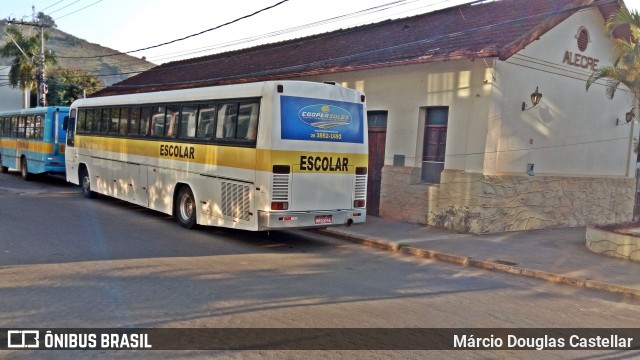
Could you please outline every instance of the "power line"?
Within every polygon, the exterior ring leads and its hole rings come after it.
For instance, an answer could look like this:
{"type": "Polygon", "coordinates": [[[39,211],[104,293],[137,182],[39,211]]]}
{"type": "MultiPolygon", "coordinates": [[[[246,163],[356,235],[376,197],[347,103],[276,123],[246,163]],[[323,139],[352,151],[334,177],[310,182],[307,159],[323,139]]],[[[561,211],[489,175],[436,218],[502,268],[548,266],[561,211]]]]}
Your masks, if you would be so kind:
{"type": "Polygon", "coordinates": [[[58,9],[53,11],[46,15],[49,15],[50,17],[50,15],[66,8],[82,0],[77,0],[71,3],[70,4],[58,9]]]}
{"type": "MultiPolygon", "coordinates": [[[[338,60],[346,58],[355,58],[403,47],[421,43],[434,42],[437,38],[418,41],[411,43],[398,45],[393,47],[378,49],[356,54],[353,54],[332,60],[338,60]]],[[[469,32],[474,32],[480,30],[503,25],[510,22],[526,20],[534,15],[512,20],[508,22],[480,27],[473,29],[467,29],[466,31],[440,36],[453,38],[464,35],[469,32]]],[[[213,81],[223,79],[221,78],[215,78],[211,79],[206,79],[184,82],[126,86],[128,85],[111,85],[114,87],[143,87],[148,86],[181,84],[204,81],[213,81]]],[[[96,76],[113,76],[135,74],[143,71],[126,72],[109,74],[96,74],[96,76]]],[[[555,15],[568,10],[558,10],[544,14],[534,16],[548,16],[555,15]]],[[[285,69],[297,68],[317,64],[316,63],[298,64],[285,69]]],[[[344,15],[342,17],[350,16],[359,13],[378,8],[378,6],[353,13],[344,15]]],[[[383,7],[401,3],[407,0],[402,0],[380,5],[383,7]]],[[[264,72],[257,72],[255,73],[243,74],[243,76],[260,76],[264,72]]],[[[566,74],[561,74],[547,71],[545,72],[568,77],[566,74]]],[[[593,6],[583,6],[579,12],[593,6]]],[[[588,76],[588,74],[582,74],[575,72],[577,75],[588,76]]],[[[532,60],[545,61],[539,59],[531,58],[532,60]]],[[[556,68],[560,70],[567,71],[567,69],[556,68]]],[[[540,69],[529,67],[541,71],[546,71],[540,69]]],[[[326,19],[333,20],[341,17],[326,19]]],[[[89,58],[96,58],[101,56],[95,56],[89,58]]],[[[571,77],[577,79],[584,80],[576,77],[571,77]]],[[[528,61],[526,62],[534,63],[534,61],[528,61]]],[[[186,65],[178,65],[172,67],[182,66],[186,65]]],[[[117,55],[126,55],[122,53],[117,55]]],[[[575,10],[578,8],[568,9],[575,10]]],[[[518,55],[513,57],[516,59],[518,55]]],[[[450,0],[445,0],[445,2],[450,0]]],[[[381,63],[380,65],[385,65],[381,63]]]]}
{"type": "Polygon", "coordinates": [[[260,13],[276,7],[290,0],[282,0],[282,1],[249,14],[209,29],[180,38],[159,44],[135,50],[104,55],[97,56],[83,57],[58,57],[61,58],[73,58],[77,59],[84,58],[94,58],[114,56],[125,54],[128,54],[141,51],[159,47],[181,41],[218,29],[222,27],[227,26],[242,20],[256,15],[260,13]]]}
{"type": "MultiPolygon", "coordinates": [[[[298,31],[350,18],[361,16],[370,13],[380,12],[401,5],[416,2],[422,0],[399,0],[366,9],[343,15],[315,22],[311,23],[256,36],[237,40],[210,47],[204,47],[168,54],[166,55],[181,54],[195,54],[201,52],[219,49],[248,42],[254,41],[284,34],[291,32],[298,31]]],[[[99,55],[90,57],[63,57],[59,56],[59,58],[89,58],[122,55],[126,55],[126,53],[120,53],[116,54],[99,55]]],[[[427,5],[426,7],[434,6],[452,1],[453,0],[443,0],[437,3],[427,5]]],[[[74,11],[78,12],[103,0],[99,1],[81,9],[74,11]]],[[[176,56],[160,57],[160,59],[172,58],[176,56]]],[[[145,49],[135,50],[140,51],[145,49]]],[[[274,7],[278,5],[277,3],[274,7]]],[[[71,15],[69,14],[63,16],[71,15]]]]}
{"type": "MultiPolygon", "coordinates": [[[[362,10],[322,20],[293,27],[279,30],[264,34],[231,41],[219,44],[187,50],[179,52],[164,54],[167,55],[173,55],[177,54],[184,55],[190,55],[202,52],[221,49],[231,46],[238,45],[277,36],[308,29],[314,27],[348,19],[382,11],[395,7],[422,0],[398,0],[362,10]]],[[[163,57],[155,57],[154,59],[162,60],[171,58],[176,56],[167,56],[163,57]]],[[[427,6],[432,6],[443,3],[448,2],[453,0],[444,0],[438,3],[429,5],[427,6]]]]}
{"type": "MultiPolygon", "coordinates": [[[[467,29],[452,33],[435,36],[431,38],[366,51],[332,58],[331,61],[335,62],[345,60],[350,60],[394,50],[401,50],[404,48],[420,44],[428,44],[436,41],[452,39],[481,31],[489,30],[495,28],[499,28],[505,25],[516,23],[536,18],[544,18],[570,12],[576,12],[585,10],[608,3],[616,3],[618,0],[609,0],[594,4],[584,5],[567,9],[555,10],[540,14],[526,16],[497,23],[467,29]]],[[[141,88],[153,86],[172,85],[184,85],[194,83],[211,82],[221,80],[231,80],[232,77],[222,77],[174,82],[157,83],[138,85],[113,85],[110,87],[133,88],[141,88]]],[[[321,65],[327,61],[327,59],[321,59],[313,62],[301,64],[297,64],[282,68],[276,69],[282,72],[290,72],[298,70],[303,70],[307,67],[317,65],[321,65]]],[[[240,74],[234,77],[258,77],[272,74],[273,70],[261,70],[250,73],[240,74]]],[[[359,28],[353,28],[339,33],[334,32],[326,34],[321,37],[329,37],[343,34],[361,29],[359,28]]],[[[270,51],[286,45],[281,45],[276,47],[262,48],[246,52],[256,54],[262,51],[270,51]]],[[[183,67],[193,66],[194,63],[171,65],[171,69],[183,67]]],[[[203,65],[216,59],[198,62],[197,65],[203,65]]],[[[381,62],[375,64],[382,66],[389,64],[389,62],[381,62]]],[[[299,74],[289,74],[299,76],[305,75],[305,71],[299,74]]],[[[157,71],[166,71],[168,68],[162,68],[157,71]]],[[[436,52],[438,48],[427,51],[430,52],[436,52]]]]}
{"type": "MultiPolygon", "coordinates": [[[[573,68],[567,67],[539,59],[528,57],[531,60],[523,59],[520,60],[533,65],[522,64],[511,62],[512,64],[529,68],[547,73],[584,81],[590,74],[586,73],[582,73],[573,68]],[[544,66],[566,72],[564,73],[553,72],[534,67],[534,65],[544,66]],[[573,73],[578,76],[572,76],[565,73],[573,73]]],[[[374,54],[379,52],[391,50],[423,42],[431,42],[437,39],[429,39],[387,48],[379,49],[361,53],[349,55],[338,59],[349,58],[356,58],[361,56],[374,54]]],[[[163,85],[173,85],[193,83],[193,82],[222,80],[224,78],[212,78],[192,81],[157,84],[135,85],[112,85],[112,87],[141,87],[163,85]]],[[[445,37],[453,38],[464,35],[468,32],[472,32],[491,27],[504,25],[505,23],[470,29],[457,33],[445,35],[445,37]]],[[[126,75],[134,73],[139,73],[137,70],[133,72],[98,75],[96,76],[109,76],[126,75]]],[[[316,64],[320,62],[314,63],[298,64],[285,69],[299,68],[316,64]]],[[[258,72],[243,74],[241,76],[259,76],[269,72],[265,72],[258,72]]],[[[547,16],[557,14],[567,10],[559,10],[539,16],[547,16]]],[[[509,22],[526,20],[532,17],[530,16],[509,21],[509,22]]],[[[517,54],[512,59],[516,61],[519,55],[527,59],[526,55],[517,54]]],[[[589,8],[589,6],[584,6],[577,11],[583,11],[589,8]]],[[[183,66],[191,66],[190,65],[181,65],[173,66],[173,68],[183,66]]],[[[376,65],[384,65],[384,63],[380,63],[376,65]]],[[[596,83],[600,85],[604,84],[596,83]]]]}
{"type": "MultiPolygon", "coordinates": [[[[390,8],[410,3],[416,2],[421,0],[399,0],[366,9],[343,15],[315,22],[311,23],[256,36],[237,40],[209,47],[204,47],[167,54],[167,55],[182,54],[186,55],[223,48],[248,42],[254,41],[284,34],[291,32],[298,31],[350,18],[361,16],[370,13],[380,12],[390,8]]],[[[422,7],[428,7],[452,1],[453,0],[443,0],[437,3],[427,5],[422,7]]],[[[67,16],[96,4],[102,0],[96,2],[85,7],[63,16],[67,16]]],[[[107,55],[99,55],[93,57],[114,56],[118,54],[109,54],[107,55]]],[[[49,8],[65,0],[61,0],[47,7],[49,8]]],[[[59,58],[83,58],[81,57],[63,57],[59,56],[59,58]]],[[[174,57],[176,56],[161,57],[160,59],[165,59],[174,57]]],[[[122,60],[122,62],[127,62],[132,60],[122,60]]],[[[73,5],[73,3],[66,6],[66,7],[73,5]]],[[[87,59],[92,57],[83,57],[87,59]]],[[[124,53],[119,54],[126,55],[124,53]]],[[[56,10],[57,11],[63,8],[56,10]]]]}
{"type": "MultiPolygon", "coordinates": [[[[331,60],[340,60],[346,58],[356,58],[362,56],[375,54],[421,43],[428,43],[439,39],[436,38],[432,38],[386,48],[373,50],[361,53],[348,55],[331,60]]],[[[580,72],[577,68],[567,66],[563,68],[562,65],[553,63],[543,60],[530,57],[531,61],[522,60],[526,62],[534,63],[537,61],[553,65],[554,66],[546,65],[546,66],[588,78],[591,73],[580,72]]],[[[444,35],[442,36],[453,38],[466,35],[466,33],[498,27],[511,22],[515,22],[530,19],[532,16],[512,20],[499,24],[495,24],[466,30],[461,32],[444,35]]],[[[580,80],[585,80],[577,77],[559,73],[555,73],[527,66],[530,68],[557,75],[574,78],[580,80]]],[[[534,16],[549,16],[559,14],[567,10],[557,10],[546,14],[534,16]]],[[[285,69],[290,69],[297,67],[302,67],[317,64],[318,62],[312,63],[298,64],[285,69]]],[[[176,84],[186,84],[194,81],[187,82],[167,83],[167,85],[176,84]]],[[[528,57],[525,55],[516,54],[513,58],[514,60],[520,57],[528,57]]],[[[242,74],[244,75],[255,76],[264,75],[258,73],[242,74]]],[[[221,78],[205,79],[204,81],[213,81],[223,79],[221,78]]],[[[397,0],[396,2],[385,4],[380,6],[385,6],[402,2],[397,0]]],[[[174,68],[184,66],[191,66],[190,63],[185,65],[181,65],[171,66],[174,68]]],[[[586,6],[577,11],[584,11],[590,7],[586,6]]],[[[376,7],[359,11],[362,12],[376,8],[376,7]]],[[[359,12],[343,15],[349,16],[359,12]]],[[[155,86],[161,84],[152,84],[149,86],[155,86]]],[[[112,85],[125,87],[127,85],[112,85]]],[[[138,87],[138,85],[131,85],[131,87],[138,87]]],[[[545,66],[545,64],[540,63],[539,65],[545,66]]],[[[432,51],[438,50],[434,48],[432,51]]],[[[202,81],[198,79],[196,82],[202,81]]],[[[333,34],[327,34],[330,36],[333,34]]],[[[328,20],[336,19],[334,18],[328,20]]]]}
{"type": "Polygon", "coordinates": [[[40,10],[40,12],[44,12],[44,10],[48,9],[64,1],[65,0],[60,0],[51,5],[40,10]]]}
{"type": "Polygon", "coordinates": [[[78,12],[94,5],[104,0],[99,0],[89,5],[74,11],[65,15],[59,17],[54,20],[58,20],[60,19],[78,12]]]}
{"type": "MultiPolygon", "coordinates": [[[[351,13],[303,25],[253,37],[237,40],[232,42],[224,43],[219,46],[211,48],[209,47],[199,48],[204,50],[187,53],[188,54],[192,54],[204,51],[207,51],[218,48],[222,48],[247,42],[253,41],[284,34],[290,32],[297,31],[333,22],[339,21],[343,19],[366,15],[364,14],[383,11],[393,7],[399,6],[403,3],[421,1],[419,0],[399,0],[366,9],[351,13]]],[[[119,53],[117,54],[99,55],[95,56],[81,57],[69,57],[57,56],[60,58],[98,58],[106,56],[127,55],[124,53],[119,53]]],[[[453,0],[443,0],[438,3],[427,5],[428,6],[433,6],[451,1],[453,0]]],[[[102,0],[96,2],[74,12],[74,13],[96,4],[102,0]]],[[[132,62],[132,60],[127,60],[123,59],[120,63],[127,62],[132,62]]],[[[181,54],[185,52],[177,52],[181,54]]],[[[72,14],[71,13],[63,16],[65,16],[72,14]]],[[[277,4],[272,7],[278,6],[277,4]]]]}
{"type": "Polygon", "coordinates": [[[542,150],[562,148],[585,145],[604,143],[618,141],[629,141],[629,137],[613,138],[571,143],[535,147],[531,147],[510,149],[495,150],[491,151],[475,152],[464,153],[450,154],[446,154],[445,157],[462,156],[475,155],[508,153],[521,151],[542,150]]]}

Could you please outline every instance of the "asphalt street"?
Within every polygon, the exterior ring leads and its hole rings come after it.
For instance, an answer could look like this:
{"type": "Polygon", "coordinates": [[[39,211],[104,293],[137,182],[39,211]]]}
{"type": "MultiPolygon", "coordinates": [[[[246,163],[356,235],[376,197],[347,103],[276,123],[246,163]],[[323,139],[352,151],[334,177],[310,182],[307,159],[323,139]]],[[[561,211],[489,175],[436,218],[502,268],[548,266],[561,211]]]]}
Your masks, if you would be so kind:
{"type": "MultiPolygon", "coordinates": [[[[558,286],[541,281],[394,254],[303,231],[257,233],[214,228],[183,229],[171,217],[111,198],[84,199],[78,189],[59,178],[44,177],[24,183],[16,172],[0,175],[0,327],[56,327],[99,328],[107,327],[192,328],[275,328],[381,328],[496,327],[517,328],[640,327],[640,303],[636,299],[577,288],[558,286]]],[[[172,358],[183,356],[193,358],[381,358],[422,358],[435,354],[423,351],[338,351],[162,352],[112,351],[96,354],[109,358],[172,358]]],[[[437,354],[459,359],[492,358],[623,358],[632,354],[617,352],[554,351],[450,351],[437,354]]],[[[91,352],[37,352],[38,358],[86,358],[91,352]]],[[[33,352],[6,352],[8,358],[33,357],[33,352]]]]}

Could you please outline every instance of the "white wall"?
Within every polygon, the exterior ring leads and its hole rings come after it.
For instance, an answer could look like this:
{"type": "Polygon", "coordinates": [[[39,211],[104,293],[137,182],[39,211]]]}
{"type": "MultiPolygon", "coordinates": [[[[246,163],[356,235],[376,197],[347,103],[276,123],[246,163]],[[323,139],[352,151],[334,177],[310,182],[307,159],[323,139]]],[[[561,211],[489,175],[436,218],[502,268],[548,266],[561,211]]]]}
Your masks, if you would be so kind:
{"type": "Polygon", "coordinates": [[[527,162],[535,164],[535,173],[541,175],[586,176],[634,176],[636,153],[630,152],[631,136],[638,136],[638,127],[635,123],[616,126],[616,118],[624,122],[626,112],[631,109],[633,100],[629,92],[620,89],[612,101],[606,97],[604,86],[595,83],[587,93],[585,86],[587,77],[593,72],[590,68],[577,67],[563,62],[566,51],[583,56],[599,59],[598,67],[611,64],[614,43],[603,33],[604,21],[597,8],[576,13],[505,62],[498,61],[496,65],[497,80],[493,89],[493,105],[490,114],[492,146],[488,146],[488,151],[497,150],[496,156],[485,164],[485,174],[519,174],[526,173],[527,162]],[[591,40],[584,53],[578,49],[576,36],[581,26],[588,28],[591,40]],[[541,104],[531,110],[521,111],[521,105],[524,100],[530,107],[530,95],[537,86],[543,95],[541,104]]]}
{"type": "Polygon", "coordinates": [[[15,89],[7,85],[4,85],[8,76],[9,70],[9,66],[0,66],[0,110],[13,110],[18,109],[25,108],[25,98],[23,93],[20,89],[15,89]]]}
{"type": "Polygon", "coordinates": [[[475,61],[467,60],[420,64],[351,72],[303,78],[305,80],[317,81],[334,80],[345,86],[366,92],[368,110],[388,110],[388,120],[385,165],[392,165],[394,155],[405,155],[405,166],[421,167],[425,108],[431,106],[449,106],[449,124],[447,138],[447,155],[445,163],[446,168],[481,172],[486,138],[486,121],[491,91],[492,71],[492,61],[480,60],[475,61]]]}

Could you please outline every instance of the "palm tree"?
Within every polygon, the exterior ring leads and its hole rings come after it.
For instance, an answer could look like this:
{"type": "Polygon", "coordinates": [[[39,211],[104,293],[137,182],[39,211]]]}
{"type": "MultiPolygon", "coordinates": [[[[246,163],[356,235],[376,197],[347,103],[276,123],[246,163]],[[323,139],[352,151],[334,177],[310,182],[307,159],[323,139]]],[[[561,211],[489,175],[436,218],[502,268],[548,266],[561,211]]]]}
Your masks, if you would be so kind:
{"type": "MultiPolygon", "coordinates": [[[[14,88],[18,87],[22,89],[35,90],[37,70],[38,68],[38,56],[40,52],[40,39],[38,35],[28,36],[24,36],[20,30],[16,27],[11,26],[4,29],[4,32],[9,36],[8,40],[0,50],[0,57],[13,58],[9,74],[9,83],[14,88]]],[[[50,53],[45,53],[45,66],[51,66],[57,64],[56,58],[50,53]]],[[[48,35],[45,33],[43,38],[48,39],[48,35]]]]}
{"type": "Polygon", "coordinates": [[[615,30],[621,26],[626,27],[629,31],[629,37],[615,39],[615,48],[616,56],[612,66],[603,66],[594,71],[588,79],[586,85],[587,91],[592,84],[601,79],[606,79],[606,94],[611,100],[614,96],[616,91],[620,85],[624,85],[634,96],[634,103],[640,101],[640,15],[637,11],[629,12],[629,10],[623,7],[613,16],[608,20],[605,26],[605,30],[609,36],[613,35],[615,30]]]}

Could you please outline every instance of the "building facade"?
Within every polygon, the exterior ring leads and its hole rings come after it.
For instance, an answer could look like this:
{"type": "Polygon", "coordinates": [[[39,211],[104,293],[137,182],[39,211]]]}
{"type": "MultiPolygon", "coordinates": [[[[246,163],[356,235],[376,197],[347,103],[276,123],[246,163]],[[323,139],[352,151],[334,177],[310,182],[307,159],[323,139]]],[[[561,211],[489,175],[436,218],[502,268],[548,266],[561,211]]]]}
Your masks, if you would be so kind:
{"type": "Polygon", "coordinates": [[[368,212],[390,219],[427,224],[479,233],[632,221],[636,194],[637,123],[625,121],[635,99],[622,88],[611,101],[605,96],[604,82],[595,84],[586,92],[585,83],[595,68],[611,64],[615,43],[603,33],[606,19],[625,4],[611,1],[533,1],[507,0],[454,7],[433,13],[312,37],[160,66],[103,91],[101,95],[279,78],[337,82],[367,93],[370,150],[368,212]],[[284,48],[299,49],[297,62],[269,69],[259,64],[284,48]],[[341,49],[339,44],[359,39],[380,39],[362,49],[341,49]],[[306,58],[308,49],[326,50],[324,58],[306,58]],[[236,74],[219,68],[235,60],[236,74]],[[543,96],[537,106],[532,104],[533,93],[543,96]],[[200,66],[196,74],[185,72],[195,65],[200,66]]]}
{"type": "Polygon", "coordinates": [[[506,60],[493,59],[466,59],[303,78],[308,81],[339,80],[343,85],[361,90],[367,94],[369,111],[387,116],[379,211],[383,218],[441,225],[462,231],[491,232],[631,221],[635,199],[636,154],[634,144],[638,137],[638,127],[634,122],[626,123],[625,115],[633,106],[632,95],[621,89],[612,101],[606,98],[602,83],[586,91],[585,84],[593,69],[611,63],[613,43],[604,33],[604,18],[598,9],[592,9],[576,13],[506,60]],[[523,111],[521,106],[531,107],[530,95],[537,90],[543,95],[538,106],[523,111]],[[582,45],[581,34],[588,37],[586,46],[582,45]]]}

